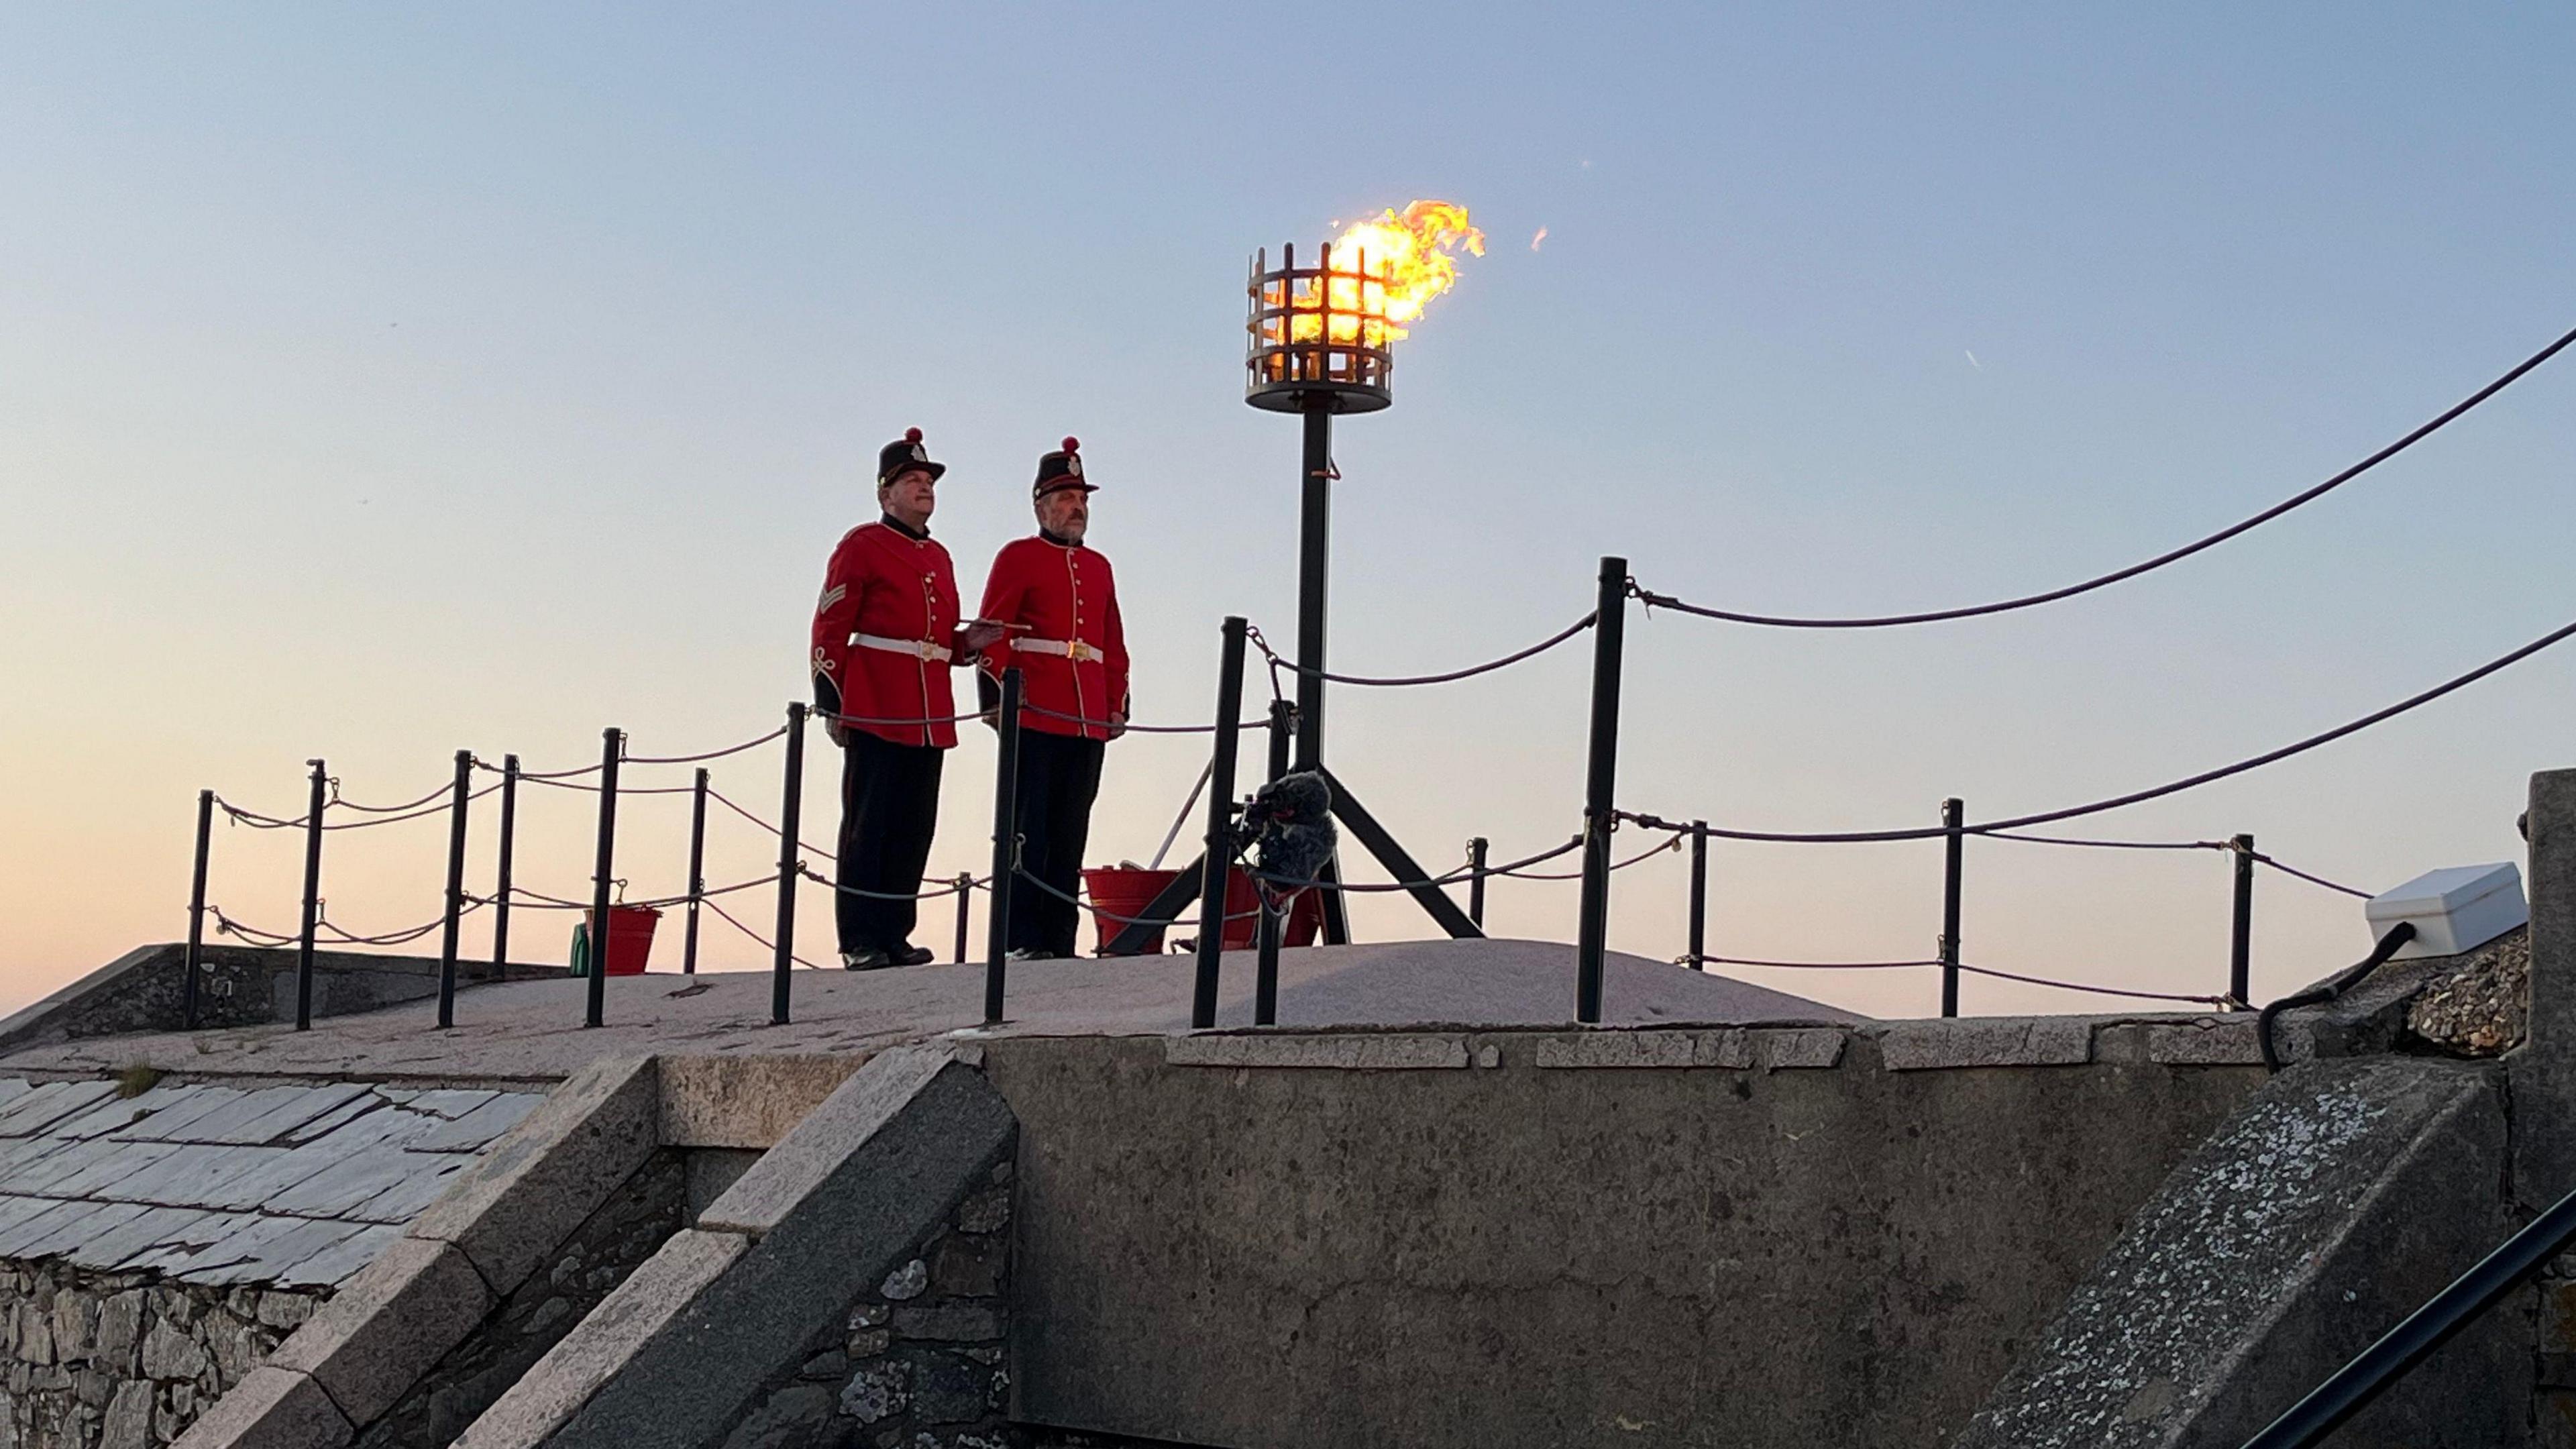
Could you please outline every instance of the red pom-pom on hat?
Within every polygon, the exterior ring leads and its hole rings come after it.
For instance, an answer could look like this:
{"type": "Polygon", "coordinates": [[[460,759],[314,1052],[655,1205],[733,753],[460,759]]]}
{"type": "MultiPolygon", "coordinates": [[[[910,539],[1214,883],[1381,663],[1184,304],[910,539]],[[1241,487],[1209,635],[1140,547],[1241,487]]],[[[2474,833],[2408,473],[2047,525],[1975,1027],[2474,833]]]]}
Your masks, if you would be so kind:
{"type": "Polygon", "coordinates": [[[908,444],[919,444],[923,438],[922,430],[917,427],[911,427],[906,430],[904,441],[908,444]]]}
{"type": "Polygon", "coordinates": [[[1068,435],[1062,441],[1062,452],[1071,453],[1078,451],[1079,443],[1076,437],[1068,435]]]}

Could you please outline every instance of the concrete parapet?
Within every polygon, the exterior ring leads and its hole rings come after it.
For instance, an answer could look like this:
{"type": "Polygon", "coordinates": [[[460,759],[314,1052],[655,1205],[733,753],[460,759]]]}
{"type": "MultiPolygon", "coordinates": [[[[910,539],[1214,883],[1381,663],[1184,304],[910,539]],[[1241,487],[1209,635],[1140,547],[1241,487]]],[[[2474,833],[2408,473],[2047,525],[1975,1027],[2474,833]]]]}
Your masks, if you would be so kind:
{"type": "Polygon", "coordinates": [[[1588,1032],[1539,1038],[1534,1047],[1534,1065],[1541,1068],[1566,1069],[1609,1068],[1683,1068],[1718,1065],[1719,1041],[1732,1034],[1647,1030],[1588,1032]]]}
{"type": "Polygon", "coordinates": [[[1839,1064],[1849,1035],[1842,1027],[1751,1028],[1725,1027],[1687,1030],[1597,1030],[1536,1037],[1529,1062],[1541,1069],[1712,1069],[1720,1071],[1826,1069],[1839,1064]]]}
{"type": "Polygon", "coordinates": [[[1464,1069],[1470,1062],[1465,1036],[1400,1033],[1350,1032],[1313,1035],[1246,1034],[1205,1034],[1168,1038],[1164,1046],[1165,1063],[1175,1066],[1293,1068],[1356,1070],[1464,1069]]]}
{"type": "Polygon", "coordinates": [[[1978,1067],[2014,1067],[2079,1065],[2091,1062],[2094,1019],[2082,1017],[2021,1017],[1937,1019],[1891,1022],[1877,1032],[1883,1063],[1891,1071],[1978,1067]]]}
{"type": "MultiPolygon", "coordinates": [[[[2224,1449],[2250,1436],[2503,1239],[2513,1225],[2504,1197],[2505,1117],[2496,1068],[2384,1057],[2303,1065],[2273,1080],[2172,1172],[1955,1442],[1962,1449],[2224,1449]]],[[[2493,1314],[2389,1391],[2344,1433],[2352,1443],[2479,1446],[2519,1442],[2531,1372],[2525,1329],[2493,1314]]]]}
{"type": "Polygon", "coordinates": [[[786,1053],[755,1055],[665,1055],[658,1057],[661,1139],[664,1146],[686,1149],[768,1149],[779,1141],[855,1072],[865,1058],[855,1054],[786,1053]]]}

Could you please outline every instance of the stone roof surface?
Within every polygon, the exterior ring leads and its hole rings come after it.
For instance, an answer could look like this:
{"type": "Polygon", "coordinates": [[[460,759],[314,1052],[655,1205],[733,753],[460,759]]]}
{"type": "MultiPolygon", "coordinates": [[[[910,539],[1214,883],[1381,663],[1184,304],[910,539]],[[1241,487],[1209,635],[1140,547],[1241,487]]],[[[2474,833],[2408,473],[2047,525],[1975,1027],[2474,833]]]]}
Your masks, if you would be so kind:
{"type": "MultiPolygon", "coordinates": [[[[107,1074],[137,1062],[199,1078],[235,1075],[532,1083],[563,1079],[595,1057],[613,1053],[861,1053],[982,1025],[985,969],[972,963],[858,973],[801,969],[794,974],[791,1025],[770,1025],[772,977],[766,972],[609,977],[602,1029],[583,1029],[585,979],[479,985],[458,999],[456,1029],[437,1031],[433,1002],[417,1002],[316,1022],[308,1033],[275,1026],[85,1038],[23,1049],[0,1059],[0,1072],[107,1074]]],[[[1278,1024],[1286,1029],[1363,1029],[1442,1025],[1506,1027],[1572,1024],[1575,1000],[1575,951],[1566,943],[1486,939],[1319,946],[1282,952],[1278,1024]]],[[[1036,961],[1009,967],[1007,1035],[1168,1035],[1188,1032],[1195,968],[1191,956],[1036,961]]],[[[1613,951],[1604,964],[1606,1025],[1858,1023],[1851,1012],[1725,977],[1613,951]]],[[[1255,957],[1235,951],[1223,957],[1218,1026],[1249,1027],[1255,957]]]]}
{"type": "Polygon", "coordinates": [[[0,1076],[0,1260],[58,1259],[100,1271],[157,1272],[179,1281],[331,1287],[365,1265],[479,1153],[542,1100],[539,1093],[486,1090],[417,1090],[360,1083],[305,1083],[245,1089],[215,1084],[162,1083],[128,1098],[113,1081],[32,1081],[0,1076]]]}

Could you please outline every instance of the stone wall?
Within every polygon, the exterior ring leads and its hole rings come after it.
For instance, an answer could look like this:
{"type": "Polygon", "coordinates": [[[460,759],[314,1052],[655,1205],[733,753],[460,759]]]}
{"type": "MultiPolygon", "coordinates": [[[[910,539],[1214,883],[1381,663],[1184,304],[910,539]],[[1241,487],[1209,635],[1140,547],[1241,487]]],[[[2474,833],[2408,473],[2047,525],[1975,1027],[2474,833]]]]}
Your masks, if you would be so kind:
{"type": "Polygon", "coordinates": [[[1011,1348],[1015,1418],[1029,1426],[1154,1441],[1281,1449],[1362,1439],[1432,1449],[1721,1442],[1743,1449],[1944,1443],[2057,1312],[2135,1207],[2265,1078],[2236,1017],[1925,1022],[1842,1029],[1288,1034],[1112,1039],[1002,1037],[983,1044],[985,1069],[1021,1122],[1011,1348]]]}
{"type": "Polygon", "coordinates": [[[849,1312],[845,1337],[818,1342],[795,1382],[771,1394],[726,1442],[725,1449],[795,1449],[844,1444],[872,1449],[996,1449],[1019,1442],[1005,1421],[1009,1384],[1004,1358],[1007,1318],[1012,1164],[1004,1160],[988,1171],[988,1184],[961,1202],[945,1223],[849,1312]]]}
{"type": "Polygon", "coordinates": [[[0,1449],[152,1449],[176,1438],[203,1408],[258,1366],[327,1296],[326,1290],[212,1286],[158,1281],[158,1275],[101,1273],[48,1261],[0,1264],[0,1361],[7,1364],[5,1385],[0,1385],[0,1449]]]}
{"type": "Polygon", "coordinates": [[[387,1413],[358,1435],[355,1449],[443,1449],[683,1225],[687,1175],[681,1152],[662,1148],[556,1250],[551,1260],[527,1279],[387,1413]]]}
{"type": "MultiPolygon", "coordinates": [[[[99,1036],[180,1029],[184,1021],[185,947],[177,942],[143,946],[0,1020],[0,1050],[99,1036]]],[[[293,1018],[296,951],[206,944],[200,955],[199,1022],[204,1027],[241,1027],[293,1018]]],[[[317,949],[312,1012],[317,1018],[357,1013],[437,995],[437,959],[317,949]]],[[[565,975],[565,967],[510,964],[505,979],[524,980],[565,975]]],[[[489,963],[460,963],[460,988],[491,980],[489,963]]]]}

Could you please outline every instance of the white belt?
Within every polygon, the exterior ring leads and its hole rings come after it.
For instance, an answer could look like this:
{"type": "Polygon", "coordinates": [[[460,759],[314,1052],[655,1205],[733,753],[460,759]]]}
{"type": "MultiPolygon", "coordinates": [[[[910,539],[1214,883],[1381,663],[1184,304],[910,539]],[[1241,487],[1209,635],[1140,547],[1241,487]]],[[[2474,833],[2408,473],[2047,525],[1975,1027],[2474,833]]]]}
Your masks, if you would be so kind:
{"type": "Polygon", "coordinates": [[[925,661],[948,662],[951,658],[951,650],[927,640],[898,639],[861,633],[852,635],[852,642],[860,647],[913,656],[925,661]]]}
{"type": "Polygon", "coordinates": [[[1099,648],[1079,639],[1067,641],[1024,638],[1012,640],[1012,647],[1017,650],[1065,657],[1074,661],[1101,660],[1106,657],[1099,648]]]}

